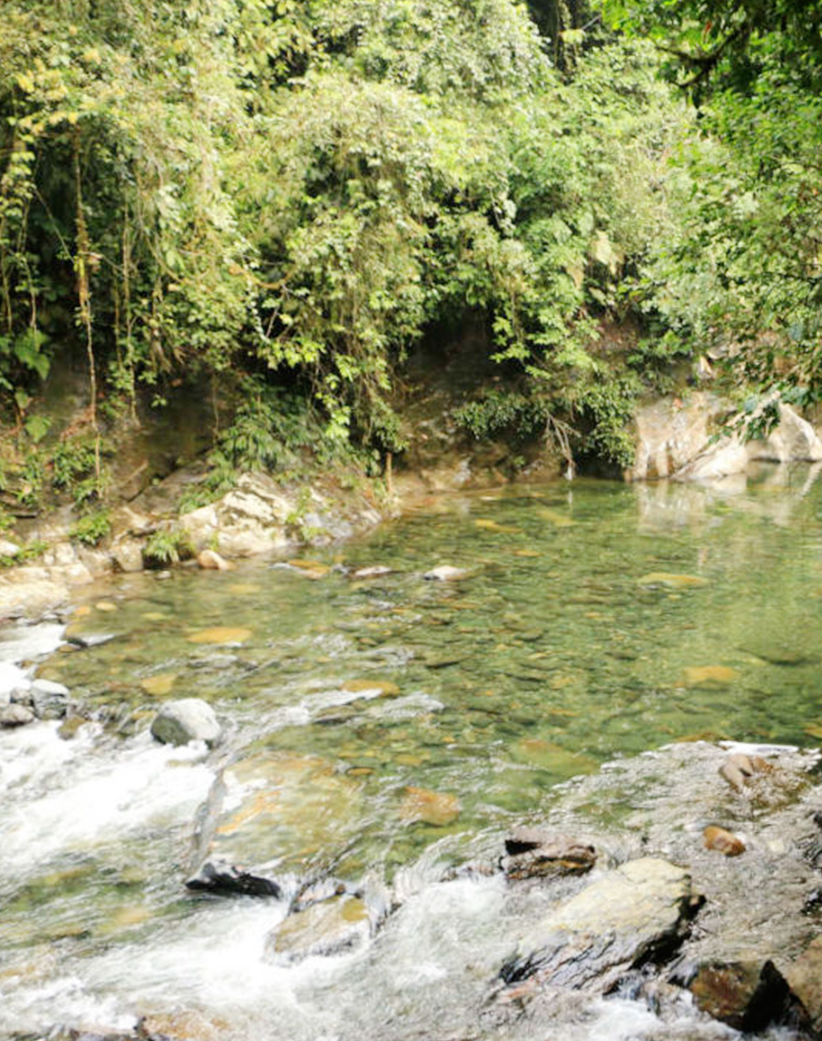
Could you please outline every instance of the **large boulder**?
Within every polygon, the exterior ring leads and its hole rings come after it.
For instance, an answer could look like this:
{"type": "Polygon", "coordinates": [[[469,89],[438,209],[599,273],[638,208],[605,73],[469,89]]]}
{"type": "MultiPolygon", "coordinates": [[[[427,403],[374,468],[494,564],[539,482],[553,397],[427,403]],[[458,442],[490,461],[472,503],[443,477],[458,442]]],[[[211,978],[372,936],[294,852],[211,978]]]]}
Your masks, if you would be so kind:
{"type": "Polygon", "coordinates": [[[301,540],[300,532],[310,531],[312,543],[330,542],[349,537],[356,532],[375,526],[382,518],[377,510],[363,502],[341,504],[313,488],[300,494],[284,488],[267,475],[247,472],[239,477],[236,487],[217,502],[182,515],[180,525],[187,533],[196,551],[211,548],[228,557],[245,557],[268,551],[283,549],[301,540]]]}
{"type": "Polygon", "coordinates": [[[636,434],[635,462],[625,473],[627,481],[648,480],[668,477],[679,471],[706,449],[716,424],[728,411],[728,405],[715,394],[698,392],[684,400],[677,398],[665,398],[640,408],[635,416],[636,434]]]}
{"type": "Polygon", "coordinates": [[[690,877],[686,870],[659,858],[645,857],[627,862],[618,868],[607,872],[576,895],[552,910],[520,944],[516,954],[502,967],[501,976],[506,983],[514,984],[532,977],[555,986],[582,988],[593,986],[604,994],[632,966],[669,954],[681,943],[689,929],[689,920],[702,901],[692,891],[690,877]]]}
{"type": "Polygon", "coordinates": [[[822,442],[811,425],[786,404],[771,397],[736,424],[733,430],[722,434],[721,425],[732,413],[729,403],[711,392],[696,392],[684,398],[665,398],[640,408],[635,418],[636,448],[634,464],[625,472],[626,480],[632,481],[671,477],[681,481],[715,481],[744,473],[750,462],[763,461],[782,463],[822,460],[822,442]],[[779,407],[779,420],[765,438],[748,438],[748,430],[762,418],[765,408],[779,407]]]}
{"type": "Polygon", "coordinates": [[[764,439],[753,439],[747,443],[748,458],[753,461],[790,462],[816,462],[822,460],[822,442],[811,424],[801,417],[788,405],[781,403],[779,413],[779,422],[764,439]]]}

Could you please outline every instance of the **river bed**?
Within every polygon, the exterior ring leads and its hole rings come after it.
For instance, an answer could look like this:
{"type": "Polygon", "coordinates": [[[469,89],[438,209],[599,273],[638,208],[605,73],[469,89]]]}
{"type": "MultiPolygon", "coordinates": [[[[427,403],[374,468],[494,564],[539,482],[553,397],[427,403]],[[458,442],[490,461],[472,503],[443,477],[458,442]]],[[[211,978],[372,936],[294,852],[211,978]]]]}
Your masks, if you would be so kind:
{"type": "Polygon", "coordinates": [[[490,986],[533,909],[527,900],[511,903],[503,876],[444,878],[465,861],[492,856],[507,828],[548,818],[581,778],[668,743],[736,741],[815,748],[822,733],[822,489],[813,470],[764,468],[755,479],[711,488],[581,481],[437,498],[368,537],[289,561],[254,559],[228,572],[173,571],[120,577],[76,607],[68,626],[7,627],[0,641],[0,662],[66,685],[87,721],[69,738],[54,720],[0,734],[0,1037],[35,1035],[59,1026],[128,1031],[141,1016],[190,1016],[192,1037],[266,1041],[558,1038],[602,1039],[717,1038],[739,1035],[684,1006],[666,1016],[627,995],[577,999],[524,1027],[482,1013],[490,986]],[[222,766],[255,754],[273,757],[294,800],[280,812],[283,882],[332,873],[380,895],[396,909],[372,940],[351,953],[291,961],[272,957],[268,938],[286,913],[285,901],[188,893],[193,821],[222,766]],[[210,701],[227,732],[220,748],[172,748],[153,741],[148,726],[163,700],[194,696],[210,701]],[[443,565],[461,572],[445,580],[424,577],[443,565]]]}

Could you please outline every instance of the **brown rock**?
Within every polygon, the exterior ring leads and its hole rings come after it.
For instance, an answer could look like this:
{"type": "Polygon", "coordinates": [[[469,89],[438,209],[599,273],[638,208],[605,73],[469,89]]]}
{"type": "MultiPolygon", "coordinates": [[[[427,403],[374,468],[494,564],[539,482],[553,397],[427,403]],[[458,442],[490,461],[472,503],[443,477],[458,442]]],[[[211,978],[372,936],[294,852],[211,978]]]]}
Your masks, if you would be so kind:
{"type": "Polygon", "coordinates": [[[537,829],[521,828],[514,830],[505,840],[506,853],[502,865],[508,879],[515,880],[561,874],[580,874],[589,871],[596,862],[597,856],[594,846],[564,834],[543,832],[537,829]]]}
{"type": "Polygon", "coordinates": [[[231,569],[232,565],[218,553],[211,549],[205,549],[200,551],[196,558],[198,566],[202,569],[226,571],[231,569]]]}
{"type": "Polygon", "coordinates": [[[783,969],[784,974],[793,996],[800,1004],[807,1018],[807,1022],[814,1037],[822,1036],[822,935],[811,942],[803,954],[792,963],[783,969]]]}
{"type": "Polygon", "coordinates": [[[140,1022],[140,1036],[145,1037],[152,1041],[219,1041],[228,1033],[230,1026],[227,1022],[206,1017],[198,1011],[188,1010],[171,1014],[159,1014],[146,1016],[140,1022]]]}
{"type": "Polygon", "coordinates": [[[725,829],[714,825],[705,828],[703,833],[705,848],[716,850],[727,856],[737,856],[745,852],[746,848],[741,839],[725,829]]]}
{"type": "Polygon", "coordinates": [[[407,822],[422,822],[436,826],[444,826],[454,821],[459,815],[461,807],[459,801],[455,795],[440,793],[417,787],[410,786],[405,789],[405,794],[400,809],[401,819],[407,822]]]}
{"type": "Polygon", "coordinates": [[[690,985],[690,989],[700,1010],[737,1029],[745,1032],[763,1030],[770,1022],[779,1021],[788,997],[788,984],[772,962],[742,961],[730,963],[712,962],[700,966],[690,985]]]}
{"type": "Polygon", "coordinates": [[[747,780],[756,774],[769,772],[773,769],[767,761],[760,757],[737,753],[729,756],[720,768],[719,773],[731,786],[740,791],[744,788],[747,780]]]}

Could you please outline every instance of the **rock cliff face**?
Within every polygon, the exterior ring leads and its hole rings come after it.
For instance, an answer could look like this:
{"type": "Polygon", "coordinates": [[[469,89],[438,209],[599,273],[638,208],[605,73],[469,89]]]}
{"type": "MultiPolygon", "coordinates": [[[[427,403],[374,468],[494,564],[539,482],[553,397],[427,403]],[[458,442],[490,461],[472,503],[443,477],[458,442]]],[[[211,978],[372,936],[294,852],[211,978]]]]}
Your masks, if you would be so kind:
{"type": "Polygon", "coordinates": [[[732,433],[723,432],[721,424],[733,415],[727,402],[711,392],[696,392],[686,399],[666,398],[641,408],[636,415],[636,459],[634,465],[625,472],[628,481],[651,480],[670,477],[685,481],[711,481],[743,473],[751,462],[822,462],[822,442],[811,424],[796,413],[790,406],[775,399],[734,425],[732,433]],[[765,408],[778,405],[779,421],[764,437],[749,437],[765,408]]]}

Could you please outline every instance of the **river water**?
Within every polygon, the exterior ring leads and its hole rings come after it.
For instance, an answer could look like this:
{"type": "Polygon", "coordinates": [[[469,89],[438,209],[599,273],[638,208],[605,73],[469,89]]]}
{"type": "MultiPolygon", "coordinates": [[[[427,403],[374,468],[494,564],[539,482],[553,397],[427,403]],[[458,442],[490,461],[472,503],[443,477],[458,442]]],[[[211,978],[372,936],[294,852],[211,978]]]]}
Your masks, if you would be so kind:
{"type": "Polygon", "coordinates": [[[730,740],[815,747],[822,732],[822,486],[814,470],[784,467],[715,488],[578,481],[435,499],[366,538],[296,561],[253,560],[225,573],[177,569],[169,576],[123,576],[79,603],[68,630],[7,628],[0,636],[0,658],[68,686],[91,720],[68,736],[55,720],[0,734],[0,1037],[44,1033],[58,1025],[127,1030],[142,1016],[190,1016],[192,1036],[240,1041],[401,1041],[470,1038],[690,1039],[738,1036],[689,1010],[663,1020],[643,1003],[623,997],[581,999],[526,1029],[482,1014],[483,1002],[528,910],[511,908],[501,875],[443,880],[448,868],[494,851],[509,826],[546,817],[573,779],[669,742],[730,740]],[[284,773],[324,777],[282,825],[294,843],[283,877],[325,872],[369,887],[400,907],[371,942],[349,954],[288,962],[268,954],[266,938],[286,914],[283,900],[195,895],[184,888],[195,818],[221,765],[260,750],[279,757],[284,773]],[[227,730],[220,749],[162,747],[149,736],[150,720],[162,700],[192,696],[209,700],[227,730]],[[106,635],[114,638],[82,649],[69,642],[46,656],[41,651],[66,639],[106,635]],[[462,578],[443,582],[422,577],[441,564],[465,570],[462,578]],[[391,573],[358,579],[358,567],[389,566],[391,573]]]}

